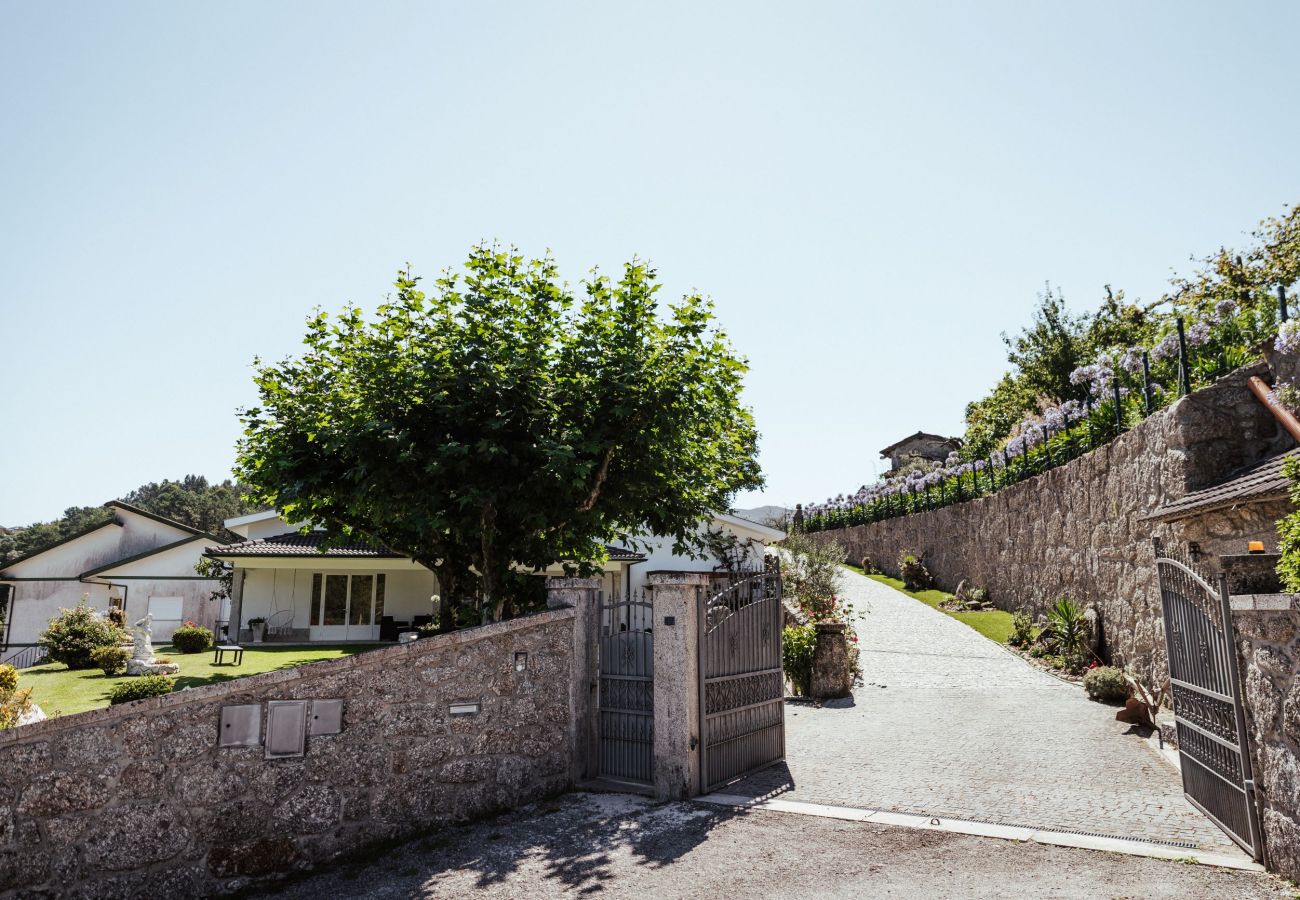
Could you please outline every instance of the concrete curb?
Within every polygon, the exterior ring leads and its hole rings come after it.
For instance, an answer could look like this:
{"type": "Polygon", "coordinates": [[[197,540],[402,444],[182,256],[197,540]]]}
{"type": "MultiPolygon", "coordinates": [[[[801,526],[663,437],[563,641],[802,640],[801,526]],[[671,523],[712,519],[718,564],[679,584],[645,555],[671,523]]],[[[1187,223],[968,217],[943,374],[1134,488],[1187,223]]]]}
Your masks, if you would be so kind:
{"type": "Polygon", "coordinates": [[[994,824],[913,814],[843,807],[778,799],[758,799],[726,794],[711,794],[695,798],[695,802],[737,808],[764,810],[917,829],[1032,842],[1048,845],[1101,851],[1166,860],[1194,860],[1199,864],[1262,873],[1266,870],[1243,853],[1236,855],[1149,843],[1145,841],[1077,834],[1040,828],[994,824]]]}

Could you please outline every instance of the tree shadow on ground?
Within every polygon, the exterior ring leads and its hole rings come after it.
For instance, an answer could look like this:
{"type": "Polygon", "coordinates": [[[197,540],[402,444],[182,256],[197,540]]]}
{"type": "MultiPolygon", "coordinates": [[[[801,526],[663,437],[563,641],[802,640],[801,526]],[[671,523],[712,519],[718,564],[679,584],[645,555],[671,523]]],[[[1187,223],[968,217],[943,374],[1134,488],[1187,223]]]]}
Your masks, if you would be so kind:
{"type": "MultiPolygon", "coordinates": [[[[386,878],[413,879],[426,888],[440,882],[443,888],[486,887],[502,883],[517,873],[550,881],[577,895],[601,894],[628,865],[661,868],[670,866],[708,838],[711,831],[727,821],[746,814],[744,809],[705,806],[682,802],[665,803],[623,794],[570,794],[548,802],[534,804],[477,824],[446,828],[393,849],[385,858],[386,878]]],[[[376,876],[373,864],[357,862],[340,873],[343,879],[372,881],[376,876]]]]}

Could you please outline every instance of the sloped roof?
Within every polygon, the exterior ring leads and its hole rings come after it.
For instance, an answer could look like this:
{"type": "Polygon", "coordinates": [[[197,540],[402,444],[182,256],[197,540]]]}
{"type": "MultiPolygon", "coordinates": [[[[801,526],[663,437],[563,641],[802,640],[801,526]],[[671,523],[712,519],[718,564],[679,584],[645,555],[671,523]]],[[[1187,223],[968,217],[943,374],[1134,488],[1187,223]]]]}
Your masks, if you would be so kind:
{"type": "Polygon", "coordinates": [[[919,431],[914,434],[904,438],[886,447],[879,451],[881,456],[886,456],[893,450],[907,443],[920,439],[931,440],[942,443],[950,444],[956,448],[961,446],[962,442],[959,438],[950,437],[919,431]]]}
{"type": "Polygon", "coordinates": [[[324,532],[313,532],[305,534],[291,532],[265,538],[248,540],[222,546],[206,548],[205,555],[212,557],[243,556],[286,557],[387,558],[402,558],[401,554],[390,551],[375,544],[361,540],[355,540],[327,548],[322,547],[325,537],[324,532]]]}
{"type": "MultiPolygon", "coordinates": [[[[404,555],[386,549],[367,541],[355,540],[333,547],[321,548],[326,536],[323,532],[312,532],[304,534],[294,532],[220,546],[207,548],[204,555],[211,557],[314,557],[404,559],[404,555]]],[[[625,548],[607,545],[606,549],[612,561],[635,561],[646,559],[642,553],[625,548]]]]}
{"type": "Polygon", "coordinates": [[[1287,496],[1291,482],[1282,474],[1282,466],[1285,460],[1300,453],[1300,451],[1290,451],[1271,458],[1237,473],[1220,484],[1194,491],[1177,500],[1166,503],[1146,519],[1169,522],[1223,508],[1281,498],[1287,496]]]}

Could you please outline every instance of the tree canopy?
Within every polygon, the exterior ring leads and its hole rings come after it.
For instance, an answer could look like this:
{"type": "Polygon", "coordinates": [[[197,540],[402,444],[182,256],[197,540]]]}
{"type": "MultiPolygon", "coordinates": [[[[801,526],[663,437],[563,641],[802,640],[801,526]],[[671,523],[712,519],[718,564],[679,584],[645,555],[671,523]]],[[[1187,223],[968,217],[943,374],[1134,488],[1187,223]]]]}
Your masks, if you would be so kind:
{"type": "Polygon", "coordinates": [[[1087,386],[1070,382],[1072,372],[1106,354],[1116,359],[1129,347],[1149,345],[1162,333],[1168,333],[1175,317],[1206,318],[1227,302],[1252,312],[1258,339],[1272,327],[1277,287],[1294,285],[1300,277],[1300,206],[1291,206],[1281,216],[1264,220],[1252,234],[1253,244],[1241,252],[1223,248],[1199,261],[1193,274],[1172,278],[1170,291],[1155,303],[1139,304],[1125,300],[1124,292],[1105,287],[1105,297],[1092,313],[1070,314],[1060,293],[1048,286],[1040,296],[1030,324],[1014,336],[1003,335],[1011,368],[987,395],[967,405],[963,457],[978,458],[1007,442],[1026,415],[1068,400],[1087,400],[1087,386]]]}
{"type": "Polygon", "coordinates": [[[334,539],[357,534],[417,560],[439,574],[444,615],[460,600],[478,592],[488,618],[502,616],[505,584],[514,565],[535,568],[566,560],[583,564],[604,559],[606,545],[646,533],[671,536],[679,549],[702,551],[700,522],[729,505],[736,491],[761,485],[755,423],[740,398],[746,366],[714,324],[711,302],[694,293],[660,311],[656,270],[634,259],[616,281],[593,272],[576,298],[550,257],[526,260],[514,250],[481,244],[472,249],[461,273],[447,270],[426,295],[410,272],[399,273],[395,293],[370,316],[351,306],[334,318],[320,311],[309,320],[303,356],[257,366],[260,405],[241,412],[245,430],[238,448],[237,474],[258,500],[282,510],[289,520],[321,527],[334,539]]]}

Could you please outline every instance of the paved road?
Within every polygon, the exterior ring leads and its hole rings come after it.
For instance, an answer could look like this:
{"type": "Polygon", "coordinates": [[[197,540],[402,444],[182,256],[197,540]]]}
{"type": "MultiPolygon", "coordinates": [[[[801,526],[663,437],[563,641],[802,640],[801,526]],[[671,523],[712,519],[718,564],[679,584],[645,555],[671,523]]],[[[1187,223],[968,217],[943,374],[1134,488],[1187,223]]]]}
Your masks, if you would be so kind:
{"type": "Polygon", "coordinates": [[[278,897],[310,900],[332,897],[383,898],[542,898],[565,897],[636,898],[933,898],[1163,898],[1231,900],[1292,900],[1294,893],[1271,876],[1128,856],[763,811],[745,813],[681,803],[659,804],[623,795],[571,794],[552,802],[527,807],[474,826],[452,827],[281,888],[278,897]]]}
{"type": "Polygon", "coordinates": [[[1114,721],[1114,708],[1088,701],[1081,688],[1040,672],[964,625],[889,587],[846,570],[843,593],[858,609],[864,685],[856,687],[853,699],[821,708],[795,703],[787,706],[787,767],[776,767],[725,789],[725,793],[755,796],[784,791],[783,798],[849,807],[892,810],[1194,845],[1209,850],[1233,852],[1235,845],[1183,798],[1178,772],[1127,726],[1114,721]]]}

